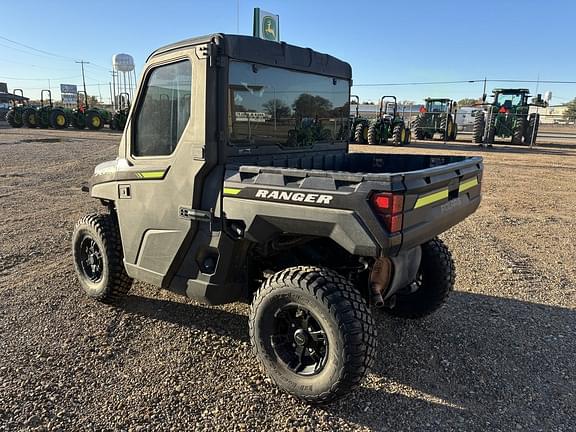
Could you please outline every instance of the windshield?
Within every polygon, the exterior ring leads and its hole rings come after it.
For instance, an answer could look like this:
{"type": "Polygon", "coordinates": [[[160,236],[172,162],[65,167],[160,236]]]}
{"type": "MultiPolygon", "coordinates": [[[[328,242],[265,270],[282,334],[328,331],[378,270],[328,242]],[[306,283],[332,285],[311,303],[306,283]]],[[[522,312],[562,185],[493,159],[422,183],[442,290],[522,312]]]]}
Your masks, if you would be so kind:
{"type": "Polygon", "coordinates": [[[501,93],[497,95],[496,102],[497,106],[504,106],[508,108],[515,107],[522,104],[523,94],[503,94],[501,93]]]}
{"type": "Polygon", "coordinates": [[[428,101],[427,104],[427,110],[428,112],[439,113],[447,112],[447,102],[443,101],[428,101]]]}
{"type": "Polygon", "coordinates": [[[309,146],[316,142],[334,142],[347,140],[348,136],[349,108],[349,81],[255,64],[234,61],[230,63],[229,82],[229,101],[228,126],[231,145],[279,145],[285,147],[302,147],[309,146]]]}

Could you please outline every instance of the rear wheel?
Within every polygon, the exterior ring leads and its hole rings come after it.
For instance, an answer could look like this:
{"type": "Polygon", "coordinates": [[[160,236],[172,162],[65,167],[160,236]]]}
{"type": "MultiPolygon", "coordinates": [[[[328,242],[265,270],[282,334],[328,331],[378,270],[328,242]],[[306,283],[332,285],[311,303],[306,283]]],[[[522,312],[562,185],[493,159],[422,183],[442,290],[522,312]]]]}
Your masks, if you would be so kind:
{"type": "Polygon", "coordinates": [[[480,111],[475,111],[474,115],[473,134],[473,142],[479,144],[483,143],[484,132],[485,128],[485,112],[478,110],[480,111]]]}
{"type": "Polygon", "coordinates": [[[24,126],[28,128],[36,128],[38,125],[38,119],[37,114],[35,109],[31,108],[26,108],[22,114],[22,121],[24,126]]]}
{"type": "Polygon", "coordinates": [[[398,146],[402,146],[406,139],[406,129],[404,125],[403,124],[399,124],[394,127],[393,132],[392,141],[393,145],[398,146]]]}
{"type": "Polygon", "coordinates": [[[20,128],[22,125],[22,123],[17,122],[14,110],[11,110],[7,112],[6,116],[6,120],[12,128],[20,128]]]}
{"type": "Polygon", "coordinates": [[[119,230],[116,218],[113,214],[93,214],[84,217],[78,221],[74,229],[72,240],[74,265],[81,287],[88,296],[102,302],[111,302],[127,294],[133,281],[127,274],[123,262],[123,254],[119,230]]]}
{"type": "Polygon", "coordinates": [[[440,239],[436,238],[420,246],[422,250],[422,255],[420,267],[416,281],[396,293],[395,304],[391,309],[383,309],[391,315],[404,318],[421,318],[434,312],[444,304],[453,288],[455,280],[455,268],[450,251],[440,239]]]}
{"type": "Polygon", "coordinates": [[[528,126],[526,129],[526,133],[525,144],[528,145],[532,145],[536,144],[536,141],[538,133],[540,118],[539,114],[535,113],[531,113],[529,117],[528,126]]]}
{"type": "Polygon", "coordinates": [[[86,123],[89,129],[94,130],[98,130],[102,128],[104,124],[104,120],[101,115],[97,112],[93,111],[91,111],[86,114],[86,123]]]}
{"type": "Polygon", "coordinates": [[[268,278],[256,294],[250,310],[249,327],[253,350],[261,366],[280,388],[309,403],[327,403],[339,398],[358,385],[373,362],[376,340],[374,321],[366,302],[349,280],[335,272],[325,268],[299,266],[281,271],[268,278]]]}
{"type": "Polygon", "coordinates": [[[412,132],[413,130],[413,135],[416,140],[422,140],[425,138],[422,126],[424,119],[422,114],[419,114],[412,123],[411,126],[412,132]]]}
{"type": "Polygon", "coordinates": [[[441,121],[440,128],[442,131],[443,137],[445,141],[447,141],[451,140],[454,133],[454,123],[451,116],[452,115],[448,115],[444,114],[442,119],[441,121]]]}
{"type": "Polygon", "coordinates": [[[367,134],[367,138],[368,144],[373,145],[377,145],[382,143],[382,137],[381,126],[379,122],[372,122],[368,128],[367,134]]]}
{"type": "Polygon", "coordinates": [[[51,112],[50,117],[50,126],[55,129],[62,129],[66,127],[67,125],[67,120],[66,115],[64,111],[60,109],[56,109],[51,112]]]}
{"type": "Polygon", "coordinates": [[[526,119],[523,115],[519,115],[516,120],[514,128],[512,134],[511,143],[519,145],[523,143],[524,136],[526,135],[526,119]]]}
{"type": "Polygon", "coordinates": [[[355,129],[354,135],[354,139],[355,143],[360,144],[365,144],[367,141],[367,125],[363,122],[359,122],[355,129]]]}

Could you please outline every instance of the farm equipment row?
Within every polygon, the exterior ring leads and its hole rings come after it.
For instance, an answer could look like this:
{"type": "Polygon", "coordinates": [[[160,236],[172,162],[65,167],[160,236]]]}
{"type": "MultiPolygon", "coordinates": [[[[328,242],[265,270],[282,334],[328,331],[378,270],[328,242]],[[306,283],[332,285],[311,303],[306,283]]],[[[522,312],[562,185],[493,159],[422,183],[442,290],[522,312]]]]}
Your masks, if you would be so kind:
{"type": "Polygon", "coordinates": [[[24,101],[22,89],[15,89],[14,94],[20,97],[21,101],[13,100],[5,118],[11,127],[15,127],[64,129],[71,126],[76,129],[83,129],[100,130],[107,124],[114,130],[124,130],[130,105],[129,95],[125,93],[120,95],[121,105],[114,113],[95,107],[90,107],[87,102],[88,98],[85,92],[81,91],[77,92],[77,103],[74,109],[54,105],[50,89],[41,91],[40,105],[33,105],[24,101]]]}
{"type": "MultiPolygon", "coordinates": [[[[414,119],[407,125],[403,117],[399,115],[396,96],[383,96],[380,100],[377,116],[372,119],[359,114],[359,96],[352,95],[351,102],[356,105],[355,112],[351,117],[350,143],[375,145],[390,143],[397,146],[408,144],[412,136],[417,140],[424,140],[438,138],[448,141],[455,141],[458,133],[459,127],[456,120],[458,111],[457,101],[447,98],[427,98],[414,119]]],[[[546,103],[539,94],[529,102],[529,89],[494,89],[492,102],[486,102],[486,94],[483,98],[482,102],[473,106],[474,124],[472,142],[482,145],[491,146],[497,138],[510,140],[512,144],[523,145],[533,145],[536,141],[540,119],[539,113],[529,113],[531,106],[546,107],[546,103]]]]}

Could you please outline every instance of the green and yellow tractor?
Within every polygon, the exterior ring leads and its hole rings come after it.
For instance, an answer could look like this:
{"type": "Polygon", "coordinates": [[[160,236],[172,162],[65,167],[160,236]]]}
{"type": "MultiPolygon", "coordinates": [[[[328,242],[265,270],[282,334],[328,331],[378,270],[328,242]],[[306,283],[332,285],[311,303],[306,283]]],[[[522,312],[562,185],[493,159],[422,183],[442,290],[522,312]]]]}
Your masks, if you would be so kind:
{"type": "Polygon", "coordinates": [[[130,97],[129,93],[120,93],[119,97],[120,103],[119,107],[115,111],[112,115],[109,125],[110,125],[110,129],[115,130],[123,131],[126,125],[131,104],[130,97]]]}
{"type": "Polygon", "coordinates": [[[51,127],[55,129],[61,129],[68,126],[68,114],[66,109],[59,107],[55,107],[53,103],[50,90],[45,89],[41,91],[40,107],[27,106],[22,112],[22,121],[23,125],[29,128],[34,128],[38,127],[43,128],[47,128],[51,127]]]}
{"type": "Polygon", "coordinates": [[[89,107],[87,94],[83,91],[77,91],[77,107],[70,112],[70,122],[75,129],[83,129],[87,127],[92,130],[100,130],[104,125],[110,121],[110,114],[108,111],[99,109],[94,107],[93,108],[89,107]]]}
{"type": "Polygon", "coordinates": [[[414,136],[418,140],[429,139],[433,139],[436,134],[440,134],[442,139],[454,141],[456,139],[458,126],[456,122],[457,104],[454,100],[446,98],[426,98],[425,105],[420,110],[420,112],[412,123],[411,126],[414,136]]]}
{"type": "Polygon", "coordinates": [[[530,106],[546,107],[547,103],[542,98],[540,94],[529,103],[529,89],[493,89],[493,102],[482,104],[482,108],[474,113],[473,142],[482,145],[492,146],[496,138],[511,139],[511,143],[529,145],[535,144],[538,132],[540,118],[538,113],[529,113],[530,106]]]}
{"type": "Polygon", "coordinates": [[[363,144],[367,143],[367,130],[369,125],[369,121],[367,118],[360,116],[359,111],[359,107],[360,103],[359,96],[355,95],[351,95],[350,99],[355,101],[355,104],[350,103],[355,106],[355,114],[350,116],[350,135],[349,139],[351,143],[363,144]]]}
{"type": "Polygon", "coordinates": [[[26,99],[24,99],[23,90],[21,89],[14,89],[13,93],[15,97],[10,101],[10,106],[8,111],[6,114],[6,120],[11,127],[15,128],[19,128],[23,126],[22,118],[22,114],[28,106],[26,99]]]}
{"type": "Polygon", "coordinates": [[[398,115],[398,106],[396,96],[382,96],[380,100],[378,116],[375,120],[371,121],[367,129],[367,140],[370,145],[386,144],[390,140],[394,146],[400,146],[409,144],[411,135],[410,129],[406,125],[402,116],[398,115]]]}

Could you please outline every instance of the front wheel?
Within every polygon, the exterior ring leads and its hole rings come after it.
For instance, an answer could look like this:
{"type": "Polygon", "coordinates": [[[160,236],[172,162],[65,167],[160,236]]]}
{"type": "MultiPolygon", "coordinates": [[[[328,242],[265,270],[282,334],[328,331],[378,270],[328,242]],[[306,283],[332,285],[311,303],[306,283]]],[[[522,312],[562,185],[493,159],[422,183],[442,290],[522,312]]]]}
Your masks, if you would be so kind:
{"type": "Polygon", "coordinates": [[[94,130],[98,130],[102,128],[104,124],[104,121],[101,115],[97,112],[93,111],[89,111],[86,115],[86,123],[89,129],[94,130]]]}
{"type": "Polygon", "coordinates": [[[249,322],[250,334],[253,350],[261,366],[278,386],[289,393],[309,403],[327,403],[339,398],[358,385],[373,362],[376,340],[374,321],[365,300],[348,279],[331,270],[325,268],[300,266],[286,269],[270,276],[258,291],[251,306],[249,322]]]}
{"type": "Polygon", "coordinates": [[[103,302],[111,302],[127,294],[133,281],[127,274],[123,262],[123,254],[119,230],[116,218],[113,214],[93,214],[81,218],[77,223],[74,229],[72,240],[73,257],[76,273],[82,288],[86,294],[90,297],[103,302]]]}
{"type": "Polygon", "coordinates": [[[436,238],[421,245],[422,251],[421,264],[415,281],[396,293],[395,304],[390,309],[383,309],[391,315],[403,318],[422,318],[434,312],[444,304],[453,288],[455,280],[455,266],[450,251],[440,239],[436,238]]]}
{"type": "Polygon", "coordinates": [[[400,146],[404,144],[406,139],[406,129],[404,125],[402,124],[401,124],[394,126],[392,138],[392,142],[394,146],[400,146]]]}

